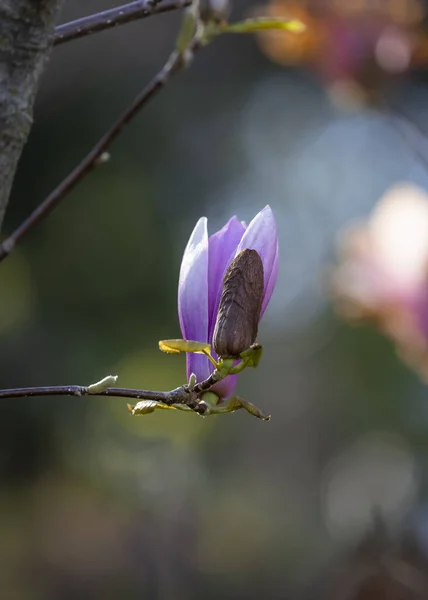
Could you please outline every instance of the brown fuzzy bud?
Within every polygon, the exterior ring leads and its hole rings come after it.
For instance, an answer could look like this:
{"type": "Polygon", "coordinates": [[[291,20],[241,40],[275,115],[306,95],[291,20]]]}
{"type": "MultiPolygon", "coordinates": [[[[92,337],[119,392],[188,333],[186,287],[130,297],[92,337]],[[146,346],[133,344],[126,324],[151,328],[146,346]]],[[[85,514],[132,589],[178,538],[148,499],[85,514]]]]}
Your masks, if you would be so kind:
{"type": "Polygon", "coordinates": [[[213,336],[213,345],[216,352],[221,358],[238,358],[241,352],[249,348],[256,341],[261,308],[264,296],[264,273],[262,260],[256,250],[245,249],[231,262],[224,276],[222,293],[213,336]]]}

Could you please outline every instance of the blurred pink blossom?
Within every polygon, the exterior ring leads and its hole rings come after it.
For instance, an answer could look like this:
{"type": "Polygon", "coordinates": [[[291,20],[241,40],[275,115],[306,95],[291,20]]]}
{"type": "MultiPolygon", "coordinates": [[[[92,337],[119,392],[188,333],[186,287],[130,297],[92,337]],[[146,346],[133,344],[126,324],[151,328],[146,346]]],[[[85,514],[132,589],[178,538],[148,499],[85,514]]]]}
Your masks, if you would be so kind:
{"type": "Polygon", "coordinates": [[[277,18],[295,18],[305,23],[305,31],[296,36],[283,31],[261,31],[258,36],[261,48],[272,60],[284,65],[305,65],[314,71],[325,86],[334,103],[346,108],[368,103],[379,104],[385,85],[416,68],[425,67],[428,58],[427,37],[421,25],[427,11],[421,0],[398,0],[386,2],[375,2],[368,0],[333,2],[329,0],[308,1],[284,0],[270,0],[263,8],[263,14],[277,18]]]}
{"type": "Polygon", "coordinates": [[[339,312],[349,320],[373,320],[380,329],[394,341],[402,357],[428,379],[428,193],[412,184],[404,183],[393,187],[381,198],[366,222],[348,227],[341,234],[338,245],[339,262],[332,272],[333,295],[339,312]]]}

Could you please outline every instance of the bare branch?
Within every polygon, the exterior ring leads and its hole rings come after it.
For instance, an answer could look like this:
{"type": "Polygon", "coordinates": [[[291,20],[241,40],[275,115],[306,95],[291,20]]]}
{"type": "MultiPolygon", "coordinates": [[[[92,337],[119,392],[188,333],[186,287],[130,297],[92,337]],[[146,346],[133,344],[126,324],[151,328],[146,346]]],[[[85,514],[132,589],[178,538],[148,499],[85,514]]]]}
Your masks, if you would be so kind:
{"type": "Polygon", "coordinates": [[[152,0],[136,0],[136,1],[104,11],[78,19],[74,21],[60,25],[55,30],[54,46],[73,40],[140,19],[153,15],[168,12],[186,7],[191,5],[192,0],[166,0],[163,2],[152,0]]]}
{"type": "Polygon", "coordinates": [[[148,85],[139,93],[132,103],[116,121],[78,165],[47,197],[29,216],[0,246],[0,262],[8,256],[16,245],[37,223],[50,213],[69,192],[89,173],[101,162],[106,151],[121,132],[124,126],[129,123],[148,102],[154,96],[162,89],[174,74],[185,68],[188,64],[188,58],[199,46],[199,40],[195,38],[188,47],[187,52],[183,54],[176,51],[172,53],[162,69],[158,72],[148,85]]]}
{"type": "Polygon", "coordinates": [[[95,394],[89,391],[90,386],[72,385],[67,386],[48,386],[21,388],[6,389],[0,390],[0,398],[36,397],[39,396],[77,396],[102,395],[122,397],[137,399],[143,399],[164,402],[169,392],[159,392],[147,390],[142,390],[122,388],[108,388],[101,392],[95,394]]]}
{"type": "Polygon", "coordinates": [[[173,390],[166,392],[146,390],[140,390],[127,388],[105,387],[117,380],[117,376],[108,376],[96,383],[88,386],[77,385],[55,386],[47,386],[20,388],[0,389],[0,398],[32,397],[37,396],[66,395],[68,396],[105,395],[149,400],[161,402],[169,405],[174,404],[184,404],[189,405],[189,400],[197,398],[226,376],[215,371],[204,380],[192,386],[187,384],[173,390]]]}
{"type": "Polygon", "coordinates": [[[167,392],[126,388],[121,388],[111,387],[105,388],[99,385],[103,381],[87,386],[78,385],[58,386],[47,386],[5,389],[0,390],[0,399],[26,397],[55,396],[100,396],[121,397],[139,400],[148,400],[160,403],[167,406],[178,405],[184,405],[200,414],[206,413],[208,409],[206,403],[200,401],[201,395],[212,387],[220,379],[212,373],[207,379],[192,388],[186,385],[167,392]]]}
{"type": "Polygon", "coordinates": [[[50,51],[55,18],[62,1],[58,0],[0,0],[0,169],[0,228],[2,223],[17,165],[28,136],[32,123],[33,105],[40,77],[50,51]]]}
{"type": "Polygon", "coordinates": [[[217,394],[211,394],[212,398],[210,401],[204,393],[227,375],[216,370],[206,379],[194,385],[191,380],[185,385],[167,392],[126,388],[106,387],[116,382],[117,377],[110,375],[98,382],[88,386],[75,385],[63,386],[49,386],[7,389],[0,390],[0,399],[11,398],[51,396],[104,396],[128,398],[140,401],[134,406],[128,404],[128,408],[132,415],[147,414],[153,412],[156,408],[163,409],[170,408],[191,411],[203,416],[207,416],[211,414],[223,414],[233,412],[240,409],[244,409],[250,414],[264,421],[270,421],[270,416],[264,414],[257,406],[239,397],[233,397],[227,402],[218,402],[217,394]]]}
{"type": "Polygon", "coordinates": [[[176,50],[172,53],[164,66],[152,80],[137,96],[133,102],[102,137],[87,155],[75,168],[48,196],[10,236],[4,240],[0,246],[0,262],[4,260],[12,251],[16,245],[39,221],[49,214],[66,195],[90,172],[98,165],[104,162],[104,158],[109,155],[106,151],[120,133],[125,125],[129,123],[155,94],[163,88],[173,75],[187,67],[195,51],[219,35],[228,31],[251,32],[261,28],[283,28],[292,30],[302,25],[293,21],[257,19],[250,20],[227,27],[217,24],[205,27],[199,17],[199,4],[196,0],[191,3],[179,34],[176,44],[176,50]]]}

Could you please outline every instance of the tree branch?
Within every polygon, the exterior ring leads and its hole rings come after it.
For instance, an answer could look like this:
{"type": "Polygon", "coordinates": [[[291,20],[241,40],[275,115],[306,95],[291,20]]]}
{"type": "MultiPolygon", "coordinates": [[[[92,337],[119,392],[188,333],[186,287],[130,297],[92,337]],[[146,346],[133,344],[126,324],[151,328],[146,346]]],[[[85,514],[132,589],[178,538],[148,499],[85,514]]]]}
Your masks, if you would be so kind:
{"type": "Polygon", "coordinates": [[[29,216],[0,246],[0,262],[8,256],[19,241],[42,219],[49,214],[70,191],[90,172],[103,161],[103,156],[112,143],[122,131],[123,127],[131,121],[153,96],[157,94],[166,84],[174,73],[178,72],[188,65],[188,58],[199,46],[199,39],[194,38],[185,53],[173,52],[163,67],[152,80],[137,96],[132,103],[103,136],[86,156],[77,166],[47,197],[29,216]]]}
{"type": "Polygon", "coordinates": [[[197,398],[226,376],[214,371],[204,380],[190,387],[187,384],[173,390],[166,392],[126,388],[106,387],[117,381],[117,376],[108,376],[96,383],[88,386],[77,385],[55,386],[47,386],[20,388],[0,389],[0,398],[32,397],[37,396],[64,395],[84,396],[89,395],[105,395],[149,400],[161,402],[168,404],[188,404],[190,397],[197,398]]]}
{"type": "MultiPolygon", "coordinates": [[[[124,126],[130,122],[153,96],[163,88],[173,75],[187,67],[195,51],[221,33],[234,32],[252,32],[262,29],[286,29],[293,31],[302,26],[299,22],[280,19],[250,19],[243,22],[229,26],[218,26],[205,27],[199,17],[199,2],[195,0],[191,5],[185,18],[176,43],[176,50],[172,53],[164,66],[152,80],[137,96],[133,102],[102,137],[87,155],[75,168],[45,199],[13,233],[0,244],[0,262],[4,260],[25,235],[42,219],[49,214],[66,195],[90,172],[109,157],[106,151],[121,132],[124,126]]],[[[49,0],[36,0],[41,3],[49,0]]],[[[0,0],[0,4],[8,0],[0,0]]],[[[177,0],[184,2],[188,0],[177,0]]]]}
{"type": "Polygon", "coordinates": [[[55,18],[63,0],[0,0],[0,169],[0,228],[2,223],[18,162],[25,144],[32,124],[33,106],[40,77],[49,54],[55,18]]]}
{"type": "Polygon", "coordinates": [[[192,0],[166,0],[160,3],[153,0],[136,0],[136,1],[88,16],[58,26],[55,30],[54,46],[95,33],[153,15],[180,9],[191,5],[192,0]]]}
{"type": "Polygon", "coordinates": [[[0,390],[0,399],[11,398],[48,396],[100,396],[121,397],[139,400],[147,400],[160,403],[168,406],[177,405],[184,405],[200,414],[204,414],[208,409],[206,404],[200,401],[201,395],[212,387],[220,379],[211,374],[207,379],[191,388],[188,384],[167,392],[127,388],[105,387],[102,382],[110,383],[115,381],[117,377],[109,376],[100,382],[87,386],[78,385],[54,386],[47,386],[4,389],[0,390]]]}
{"type": "Polygon", "coordinates": [[[202,395],[226,376],[215,370],[207,379],[193,386],[191,382],[168,392],[124,388],[108,387],[116,382],[117,377],[110,375],[98,382],[88,386],[75,385],[65,386],[50,386],[6,389],[0,390],[0,399],[9,398],[52,396],[103,396],[129,398],[140,401],[134,406],[128,404],[128,408],[132,415],[147,414],[151,413],[158,409],[170,408],[191,411],[203,416],[228,413],[243,409],[255,417],[268,422],[271,416],[265,414],[255,405],[239,397],[234,397],[225,402],[220,402],[216,394],[208,394],[211,398],[202,395]]]}
{"type": "Polygon", "coordinates": [[[72,385],[67,386],[48,386],[21,388],[4,389],[0,391],[0,399],[9,398],[51,396],[83,396],[96,395],[124,397],[135,399],[146,399],[166,403],[165,400],[170,392],[161,392],[146,390],[142,390],[123,388],[108,388],[95,394],[89,391],[90,386],[72,385]]]}

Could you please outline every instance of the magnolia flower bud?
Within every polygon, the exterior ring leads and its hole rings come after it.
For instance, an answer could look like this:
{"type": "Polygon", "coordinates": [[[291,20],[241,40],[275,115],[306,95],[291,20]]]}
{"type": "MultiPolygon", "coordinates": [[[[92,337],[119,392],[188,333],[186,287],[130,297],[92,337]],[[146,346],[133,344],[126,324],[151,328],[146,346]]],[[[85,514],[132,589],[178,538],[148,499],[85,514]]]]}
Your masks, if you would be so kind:
{"type": "Polygon", "coordinates": [[[239,358],[240,354],[255,342],[257,335],[261,309],[264,296],[264,273],[262,260],[257,251],[252,249],[245,249],[239,253],[229,266],[224,276],[222,293],[213,336],[213,343],[216,353],[223,358],[239,358]]]}
{"type": "MultiPolygon", "coordinates": [[[[278,272],[278,244],[276,223],[271,208],[267,206],[252,219],[248,226],[234,216],[220,229],[208,237],[207,220],[204,216],[197,222],[185,249],[181,266],[178,293],[178,308],[182,338],[186,340],[195,340],[213,346],[213,336],[222,293],[224,276],[231,263],[231,257],[238,257],[242,251],[252,248],[250,255],[255,251],[262,261],[263,269],[259,278],[264,284],[263,300],[259,316],[261,318],[267,307],[276,283],[278,272]]],[[[206,355],[189,352],[186,357],[188,379],[193,372],[197,382],[205,380],[216,369],[206,355]]],[[[222,400],[230,398],[236,385],[237,375],[230,375],[214,386],[213,390],[222,400]]],[[[256,335],[250,333],[248,346],[256,335]]]]}

